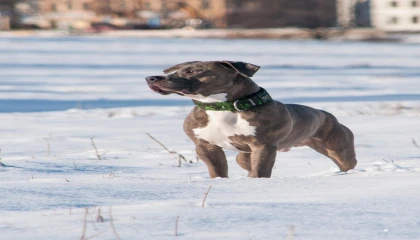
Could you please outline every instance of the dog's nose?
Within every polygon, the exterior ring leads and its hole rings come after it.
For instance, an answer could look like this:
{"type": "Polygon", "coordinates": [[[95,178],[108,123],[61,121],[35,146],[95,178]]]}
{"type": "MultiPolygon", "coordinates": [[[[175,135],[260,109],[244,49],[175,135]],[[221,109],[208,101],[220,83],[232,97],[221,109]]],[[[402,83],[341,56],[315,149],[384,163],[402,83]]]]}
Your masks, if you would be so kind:
{"type": "Polygon", "coordinates": [[[164,79],[164,77],[162,76],[150,76],[145,78],[147,79],[145,80],[152,82],[154,82],[159,81],[164,79]]]}

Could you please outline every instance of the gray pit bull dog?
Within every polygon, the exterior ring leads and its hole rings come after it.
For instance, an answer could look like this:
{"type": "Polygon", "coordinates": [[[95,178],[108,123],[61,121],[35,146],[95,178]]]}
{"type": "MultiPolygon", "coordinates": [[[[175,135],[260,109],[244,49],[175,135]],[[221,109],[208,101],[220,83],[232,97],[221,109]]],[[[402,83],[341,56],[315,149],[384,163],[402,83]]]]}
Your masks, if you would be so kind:
{"type": "Polygon", "coordinates": [[[191,98],[196,105],[184,121],[184,131],[195,144],[197,156],[206,163],[211,178],[228,176],[228,165],[223,149],[233,150],[238,152],[236,160],[239,165],[249,172],[248,176],[254,178],[261,177],[270,178],[274,164],[277,151],[282,152],[289,151],[291,147],[307,146],[328,157],[344,172],[354,168],[357,163],[354,146],[354,138],[352,132],[346,127],[338,122],[336,118],[330,113],[305,106],[293,104],[285,104],[272,100],[267,92],[250,79],[260,67],[249,63],[226,61],[214,61],[206,62],[196,61],[179,64],[164,70],[165,75],[151,76],[146,78],[147,83],[152,90],[163,95],[174,93],[191,98]]]}

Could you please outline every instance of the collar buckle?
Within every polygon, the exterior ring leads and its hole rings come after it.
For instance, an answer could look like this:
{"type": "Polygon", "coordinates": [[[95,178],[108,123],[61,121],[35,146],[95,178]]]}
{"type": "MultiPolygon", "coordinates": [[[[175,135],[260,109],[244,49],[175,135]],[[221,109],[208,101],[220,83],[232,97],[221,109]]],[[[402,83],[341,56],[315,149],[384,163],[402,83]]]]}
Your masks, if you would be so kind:
{"type": "Polygon", "coordinates": [[[233,105],[236,110],[240,112],[243,111],[245,111],[240,109],[239,110],[238,104],[240,100],[235,100],[237,101],[234,101],[233,105]]]}

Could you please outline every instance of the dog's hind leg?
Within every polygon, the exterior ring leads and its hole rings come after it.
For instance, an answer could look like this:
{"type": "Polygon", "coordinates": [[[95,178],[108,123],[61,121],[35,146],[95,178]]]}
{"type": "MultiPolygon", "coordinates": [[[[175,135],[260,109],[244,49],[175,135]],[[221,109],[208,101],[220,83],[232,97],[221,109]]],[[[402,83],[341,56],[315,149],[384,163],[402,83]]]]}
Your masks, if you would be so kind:
{"type": "Polygon", "coordinates": [[[334,163],[339,167],[340,171],[345,172],[355,167],[357,163],[355,151],[354,146],[354,136],[352,132],[345,126],[339,123],[337,119],[331,114],[327,112],[322,111],[325,115],[325,120],[322,126],[318,130],[316,134],[309,140],[308,146],[333,160],[334,163]]]}
{"type": "Polygon", "coordinates": [[[251,155],[250,153],[246,153],[241,152],[237,155],[236,159],[236,162],[244,169],[248,171],[248,176],[249,176],[252,170],[251,159],[251,155]]]}
{"type": "Polygon", "coordinates": [[[355,151],[354,146],[354,137],[352,132],[346,127],[338,123],[332,128],[329,132],[324,139],[315,137],[308,143],[308,146],[312,148],[318,152],[332,159],[335,164],[339,167],[340,171],[345,172],[355,167],[357,163],[355,151]]]}

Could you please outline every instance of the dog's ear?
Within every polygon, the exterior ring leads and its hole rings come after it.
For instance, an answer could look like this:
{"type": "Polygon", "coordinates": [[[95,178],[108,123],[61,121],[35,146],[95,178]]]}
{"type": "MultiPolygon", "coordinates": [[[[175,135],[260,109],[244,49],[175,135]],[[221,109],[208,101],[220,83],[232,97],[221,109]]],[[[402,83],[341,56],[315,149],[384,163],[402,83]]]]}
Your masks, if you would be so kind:
{"type": "Polygon", "coordinates": [[[189,61],[191,62],[186,62],[178,64],[163,70],[164,74],[168,74],[169,73],[174,72],[183,67],[184,66],[195,63],[200,62],[198,61],[189,61]]]}
{"type": "Polygon", "coordinates": [[[229,69],[233,69],[240,73],[242,75],[243,75],[247,77],[252,77],[259,69],[261,67],[253,64],[242,62],[224,61],[220,61],[222,62],[219,62],[222,66],[229,69]]]}

